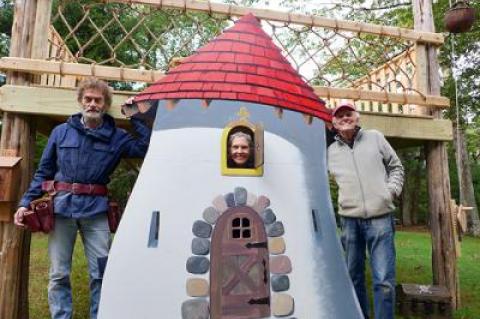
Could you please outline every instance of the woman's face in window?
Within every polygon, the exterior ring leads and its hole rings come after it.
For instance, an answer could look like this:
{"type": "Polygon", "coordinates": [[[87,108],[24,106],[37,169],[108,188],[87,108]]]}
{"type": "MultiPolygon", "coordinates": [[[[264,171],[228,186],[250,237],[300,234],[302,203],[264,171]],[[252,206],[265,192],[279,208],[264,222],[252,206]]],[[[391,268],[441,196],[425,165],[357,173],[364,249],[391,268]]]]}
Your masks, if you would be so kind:
{"type": "Polygon", "coordinates": [[[230,154],[231,158],[236,165],[241,166],[245,165],[247,162],[250,156],[250,147],[248,142],[246,138],[242,137],[236,137],[232,140],[230,148],[230,154]]]}

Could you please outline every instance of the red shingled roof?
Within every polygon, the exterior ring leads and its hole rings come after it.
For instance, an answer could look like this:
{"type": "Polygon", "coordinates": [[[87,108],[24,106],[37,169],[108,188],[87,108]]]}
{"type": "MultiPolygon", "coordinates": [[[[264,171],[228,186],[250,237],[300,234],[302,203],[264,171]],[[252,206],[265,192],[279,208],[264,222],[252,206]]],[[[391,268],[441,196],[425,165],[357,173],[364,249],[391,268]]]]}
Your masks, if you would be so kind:
{"type": "Polygon", "coordinates": [[[136,102],[149,100],[170,99],[217,99],[245,101],[275,106],[297,111],[329,121],[331,117],[329,110],[325,108],[325,103],[314,94],[313,90],[292,67],[272,40],[263,30],[257,18],[250,14],[236,21],[235,25],[203,47],[190,57],[184,59],[180,65],[174,68],[163,78],[146,89],[135,98],[136,102]]]}

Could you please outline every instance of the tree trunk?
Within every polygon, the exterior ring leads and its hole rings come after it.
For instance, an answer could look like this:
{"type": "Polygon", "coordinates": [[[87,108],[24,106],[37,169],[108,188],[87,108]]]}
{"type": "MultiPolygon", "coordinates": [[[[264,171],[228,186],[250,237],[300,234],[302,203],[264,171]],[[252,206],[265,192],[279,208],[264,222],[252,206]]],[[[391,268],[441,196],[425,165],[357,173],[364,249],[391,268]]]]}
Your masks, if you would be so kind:
{"type": "Polygon", "coordinates": [[[457,129],[457,124],[454,122],[454,143],[456,155],[456,160],[459,182],[459,193],[460,197],[459,201],[461,205],[473,207],[473,209],[467,213],[467,233],[477,237],[480,237],[480,221],[478,212],[478,208],[476,204],[473,184],[470,166],[470,162],[465,141],[465,133],[463,128],[457,129]]]}

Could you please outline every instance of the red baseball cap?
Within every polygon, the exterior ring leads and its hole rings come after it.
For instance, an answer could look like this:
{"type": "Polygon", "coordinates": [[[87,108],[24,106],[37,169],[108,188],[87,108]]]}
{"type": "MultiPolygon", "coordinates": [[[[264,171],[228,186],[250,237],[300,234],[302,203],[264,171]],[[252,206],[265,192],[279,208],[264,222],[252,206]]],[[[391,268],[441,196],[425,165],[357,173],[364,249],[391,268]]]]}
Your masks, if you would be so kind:
{"type": "Polygon", "coordinates": [[[332,115],[333,116],[335,116],[338,111],[342,109],[348,109],[352,111],[356,111],[356,109],[354,105],[350,103],[341,103],[333,110],[332,115]]]}

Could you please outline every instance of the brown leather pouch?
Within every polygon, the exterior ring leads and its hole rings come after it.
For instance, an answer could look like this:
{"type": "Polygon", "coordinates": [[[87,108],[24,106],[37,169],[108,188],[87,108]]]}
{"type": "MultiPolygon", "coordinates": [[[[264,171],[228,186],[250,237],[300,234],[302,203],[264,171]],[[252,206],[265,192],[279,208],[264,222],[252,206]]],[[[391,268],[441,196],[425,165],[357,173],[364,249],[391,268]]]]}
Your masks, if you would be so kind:
{"type": "Polygon", "coordinates": [[[112,233],[115,233],[117,229],[120,222],[121,217],[121,213],[117,202],[113,201],[109,201],[109,207],[107,212],[108,222],[109,228],[112,233]]]}
{"type": "MultiPolygon", "coordinates": [[[[40,225],[41,231],[45,233],[48,233],[54,229],[54,220],[53,199],[50,195],[42,198],[32,201],[30,205],[31,207],[32,215],[36,215],[40,225]]],[[[33,230],[35,224],[31,224],[33,230]]]]}
{"type": "Polygon", "coordinates": [[[28,229],[32,232],[37,232],[42,231],[41,225],[36,212],[35,212],[31,210],[24,213],[23,218],[23,222],[27,229],[28,229]]]}

